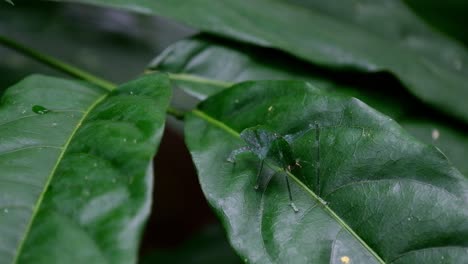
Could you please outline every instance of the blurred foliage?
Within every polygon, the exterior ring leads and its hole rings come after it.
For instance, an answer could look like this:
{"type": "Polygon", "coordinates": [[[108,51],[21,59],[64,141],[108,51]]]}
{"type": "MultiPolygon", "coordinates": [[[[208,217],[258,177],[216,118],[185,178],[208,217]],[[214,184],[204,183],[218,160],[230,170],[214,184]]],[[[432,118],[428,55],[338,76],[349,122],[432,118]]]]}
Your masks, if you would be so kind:
{"type": "Polygon", "coordinates": [[[435,28],[457,39],[467,47],[468,47],[468,31],[466,27],[466,15],[468,12],[468,1],[464,0],[448,0],[444,1],[434,0],[405,0],[406,3],[412,8],[415,13],[419,15],[435,28]]]}
{"type": "MultiPolygon", "coordinates": [[[[0,3],[0,34],[31,46],[40,51],[73,64],[106,79],[120,83],[131,79],[141,74],[149,60],[174,41],[192,33],[194,31],[170,21],[126,11],[103,8],[88,5],[60,3],[31,0],[27,1],[15,1],[15,6],[0,3]]],[[[24,77],[32,73],[42,73],[62,76],[57,72],[7,49],[0,47],[0,91],[24,77]]]]}
{"type": "Polygon", "coordinates": [[[277,1],[251,0],[246,4],[233,0],[218,1],[200,0],[183,1],[165,0],[150,1],[140,0],[127,1],[117,0],[60,0],[67,1],[92,3],[99,5],[110,6],[167,17],[212,34],[258,45],[275,48],[319,66],[341,70],[356,70],[369,73],[388,71],[398,78],[409,92],[434,108],[468,123],[468,108],[463,98],[468,97],[468,92],[465,88],[468,81],[468,52],[458,43],[431,28],[401,0],[346,1],[290,0],[277,1]]]}

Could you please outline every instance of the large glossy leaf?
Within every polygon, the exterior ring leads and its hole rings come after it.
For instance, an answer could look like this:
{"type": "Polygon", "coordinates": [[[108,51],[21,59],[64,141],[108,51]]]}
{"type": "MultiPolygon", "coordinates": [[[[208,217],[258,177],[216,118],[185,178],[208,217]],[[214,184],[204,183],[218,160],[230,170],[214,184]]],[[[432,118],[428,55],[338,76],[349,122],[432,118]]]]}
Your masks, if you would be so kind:
{"type": "Polygon", "coordinates": [[[441,149],[458,170],[460,170],[464,175],[468,175],[468,164],[465,159],[468,155],[468,139],[467,135],[447,126],[445,126],[441,123],[437,122],[432,122],[425,120],[405,120],[398,123],[420,140],[428,144],[432,144],[441,149]]]}
{"type": "Polygon", "coordinates": [[[409,91],[424,101],[432,104],[440,109],[468,122],[468,108],[464,98],[468,97],[467,85],[468,81],[468,52],[459,44],[432,30],[400,1],[388,1],[384,0],[360,2],[352,1],[290,0],[252,0],[247,3],[236,0],[213,1],[209,0],[157,0],[153,1],[139,0],[65,0],[102,4],[170,17],[202,30],[248,42],[281,49],[303,59],[322,65],[338,68],[352,68],[370,72],[381,71],[391,71],[408,87],[409,91]]]}
{"type": "Polygon", "coordinates": [[[468,259],[468,238],[467,179],[451,166],[443,154],[433,146],[421,143],[407,133],[392,120],[355,99],[324,93],[302,82],[283,81],[244,82],[209,98],[188,116],[186,122],[186,140],[197,168],[204,193],[223,221],[232,245],[248,262],[257,263],[432,263],[436,262],[463,263],[468,259]],[[272,168],[263,170],[262,177],[277,171],[266,186],[258,191],[253,190],[259,161],[256,155],[246,153],[238,155],[234,164],[226,162],[232,151],[246,145],[239,135],[244,129],[262,124],[287,139],[294,157],[299,163],[288,176],[291,182],[292,196],[300,212],[296,213],[290,208],[284,174],[274,164],[281,157],[272,152],[266,161],[272,168]]]}
{"type": "Polygon", "coordinates": [[[152,185],[152,161],[163,130],[166,109],[170,95],[169,82],[165,74],[150,75],[123,85],[109,94],[87,84],[42,76],[29,77],[7,90],[0,103],[0,263],[135,263],[141,229],[149,213],[152,185]]]}
{"type": "MultiPolygon", "coordinates": [[[[222,90],[236,82],[251,80],[295,79],[308,81],[323,90],[337,92],[353,96],[395,119],[399,122],[404,121],[401,125],[406,128],[419,139],[427,143],[434,144],[441,149],[462,173],[468,174],[468,165],[465,161],[465,157],[468,156],[468,141],[463,134],[432,116],[424,110],[424,106],[402,94],[395,93],[400,87],[386,79],[366,81],[362,77],[356,78],[352,75],[344,78],[338,73],[332,73],[314,68],[307,64],[276,51],[233,42],[205,36],[200,36],[180,41],[170,46],[149,65],[152,70],[162,71],[171,73],[176,86],[197,98],[201,100],[222,90]],[[434,140],[432,136],[433,131],[439,131],[440,137],[434,140]],[[354,85],[341,84],[349,82],[350,78],[354,85]],[[422,112],[426,116],[420,116],[422,112]]],[[[187,100],[180,96],[173,102],[180,105],[180,107],[187,106],[187,100]]]]}

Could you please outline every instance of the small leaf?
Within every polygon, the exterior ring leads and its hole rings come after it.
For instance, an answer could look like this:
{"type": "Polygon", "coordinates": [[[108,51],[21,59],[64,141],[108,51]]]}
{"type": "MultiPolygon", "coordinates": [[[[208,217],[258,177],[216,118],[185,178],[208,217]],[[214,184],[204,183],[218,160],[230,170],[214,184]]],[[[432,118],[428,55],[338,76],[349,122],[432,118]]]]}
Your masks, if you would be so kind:
{"type": "Polygon", "coordinates": [[[29,77],[7,90],[0,102],[0,260],[4,263],[135,263],[141,229],[149,213],[152,187],[152,159],[160,140],[170,95],[169,82],[165,75],[150,75],[121,86],[109,94],[84,83],[40,76],[29,77]],[[45,114],[38,113],[46,108],[50,110],[45,114]]]}
{"type": "MultiPolygon", "coordinates": [[[[388,87],[380,85],[381,89],[376,90],[373,84],[370,89],[365,89],[365,82],[360,85],[351,85],[343,84],[343,80],[338,73],[323,70],[276,50],[267,49],[247,44],[228,41],[203,35],[197,37],[181,40],[170,46],[149,65],[150,69],[165,72],[171,73],[171,78],[177,86],[196,98],[202,100],[228,87],[237,82],[252,80],[304,80],[323,90],[333,91],[359,98],[379,110],[395,118],[403,114],[409,108],[405,105],[407,94],[401,93],[402,86],[388,87]]],[[[362,75],[351,79],[362,78],[362,75]]],[[[416,105],[410,101],[409,105],[416,105]]]]}
{"type": "MultiPolygon", "coordinates": [[[[206,197],[223,221],[232,245],[242,257],[253,263],[425,263],[432,263],[444,258],[453,263],[462,263],[467,259],[468,215],[467,203],[468,179],[451,166],[443,154],[435,148],[417,141],[392,120],[355,99],[322,92],[303,82],[281,81],[244,82],[210,97],[188,116],[185,130],[186,140],[198,171],[201,184],[206,197]],[[301,166],[292,170],[288,177],[294,182],[291,186],[293,199],[300,212],[296,213],[290,208],[284,173],[273,176],[267,186],[261,192],[254,189],[259,160],[256,156],[248,153],[238,155],[235,164],[226,161],[233,150],[246,145],[239,134],[242,130],[258,125],[267,126],[283,137],[291,140],[291,150],[301,166]],[[312,126],[316,121],[320,129],[312,126]]],[[[281,172],[272,165],[268,173],[281,172]]]]}

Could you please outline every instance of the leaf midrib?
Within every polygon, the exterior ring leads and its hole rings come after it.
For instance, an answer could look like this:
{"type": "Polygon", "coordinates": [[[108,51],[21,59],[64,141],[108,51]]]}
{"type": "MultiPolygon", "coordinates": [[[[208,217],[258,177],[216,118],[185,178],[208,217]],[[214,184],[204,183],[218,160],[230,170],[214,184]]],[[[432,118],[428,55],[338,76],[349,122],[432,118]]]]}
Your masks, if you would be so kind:
{"type": "MultiPolygon", "coordinates": [[[[366,242],[356,233],[352,229],[348,224],[329,207],[325,201],[311,190],[300,180],[294,175],[291,172],[287,171],[287,175],[291,178],[313,198],[317,203],[321,205],[328,214],[333,218],[346,230],[361,243],[361,245],[369,251],[380,263],[384,264],[386,263],[366,242]]],[[[195,109],[191,111],[195,115],[209,123],[220,128],[231,135],[239,139],[240,139],[240,134],[235,130],[223,122],[212,117],[206,113],[198,109],[195,109]]],[[[275,166],[277,170],[282,170],[275,166]]]]}
{"type": "Polygon", "coordinates": [[[18,244],[16,253],[12,262],[12,264],[16,264],[23,248],[25,242],[31,230],[32,225],[41,205],[44,198],[46,192],[59,166],[62,161],[67,150],[74,137],[81,126],[85,120],[91,112],[96,106],[111,94],[108,92],[100,97],[92,104],[91,104],[87,110],[82,113],[84,113],[73,130],[68,139],[62,148],[62,150],[50,174],[48,175],[46,183],[35,205],[29,222],[26,228],[24,235],[18,244]]]}

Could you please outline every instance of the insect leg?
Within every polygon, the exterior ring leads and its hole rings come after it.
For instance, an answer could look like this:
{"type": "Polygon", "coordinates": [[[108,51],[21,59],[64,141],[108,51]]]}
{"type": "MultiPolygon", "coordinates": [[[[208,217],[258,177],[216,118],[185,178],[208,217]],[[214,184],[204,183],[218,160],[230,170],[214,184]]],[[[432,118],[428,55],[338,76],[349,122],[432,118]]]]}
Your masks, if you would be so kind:
{"type": "Polygon", "coordinates": [[[295,205],[293,201],[290,185],[287,173],[284,173],[287,186],[288,192],[290,203],[290,205],[294,211],[295,212],[297,213],[299,211],[295,205]]]}
{"type": "Polygon", "coordinates": [[[227,160],[228,162],[235,163],[235,162],[237,155],[247,152],[251,151],[251,149],[247,146],[245,146],[238,149],[232,151],[229,156],[227,160]]]}
{"type": "Polygon", "coordinates": [[[316,172],[316,189],[317,195],[321,196],[320,195],[320,128],[318,122],[315,122],[315,132],[316,130],[315,137],[315,144],[317,147],[315,168],[316,172]]]}
{"type": "Polygon", "coordinates": [[[293,201],[290,185],[288,177],[288,172],[290,172],[290,166],[286,164],[285,165],[285,161],[284,156],[282,151],[279,151],[278,155],[279,153],[280,160],[283,166],[284,173],[287,186],[289,199],[290,201],[290,205],[294,211],[295,212],[297,213],[299,211],[295,205],[293,201]]]}
{"type": "Polygon", "coordinates": [[[254,188],[256,191],[259,187],[260,183],[260,178],[264,163],[264,162],[263,158],[260,162],[260,163],[257,174],[256,180],[256,184],[255,184],[254,188]]]}

